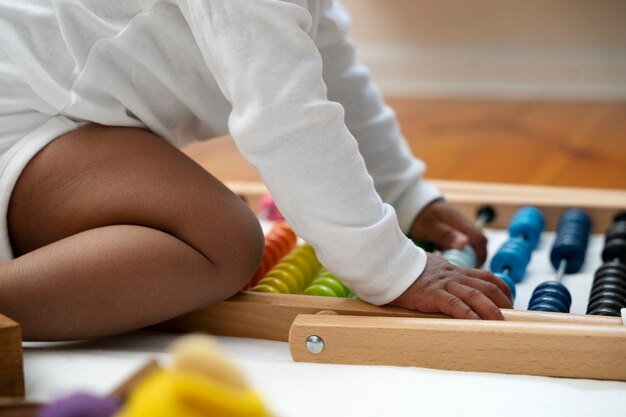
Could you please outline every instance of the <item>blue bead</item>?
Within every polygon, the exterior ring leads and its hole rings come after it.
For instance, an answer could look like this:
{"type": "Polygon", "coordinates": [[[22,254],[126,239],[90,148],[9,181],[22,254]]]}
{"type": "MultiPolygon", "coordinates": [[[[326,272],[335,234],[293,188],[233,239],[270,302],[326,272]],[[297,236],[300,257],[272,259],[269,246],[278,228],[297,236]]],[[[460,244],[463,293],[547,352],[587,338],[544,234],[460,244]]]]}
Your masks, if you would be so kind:
{"type": "Polygon", "coordinates": [[[512,295],[512,298],[515,299],[516,295],[516,286],[514,281],[508,276],[503,274],[497,273],[494,274],[499,278],[504,281],[509,288],[512,295]]]}
{"type": "Polygon", "coordinates": [[[534,207],[524,207],[516,212],[509,225],[509,235],[513,238],[519,238],[527,241],[532,251],[537,247],[540,237],[545,225],[545,221],[541,211],[534,207]]]}
{"type": "Polygon", "coordinates": [[[556,291],[556,293],[560,294],[560,298],[568,305],[571,305],[572,299],[570,294],[567,288],[561,283],[557,281],[547,281],[538,285],[535,289],[533,295],[542,291],[550,291],[548,292],[556,291]]]}
{"type": "Polygon", "coordinates": [[[536,303],[531,306],[530,305],[528,310],[533,311],[539,311],[561,313],[567,313],[569,310],[557,300],[549,297],[544,297],[536,303]]]}
{"type": "Polygon", "coordinates": [[[520,282],[523,278],[531,258],[531,248],[526,241],[519,239],[511,239],[505,242],[492,259],[490,267],[491,271],[495,273],[503,274],[505,269],[509,269],[508,276],[516,282],[520,282]]]}
{"type": "Polygon", "coordinates": [[[571,304],[571,295],[566,287],[562,284],[556,281],[547,281],[537,286],[534,291],[529,302],[529,310],[540,311],[569,312],[571,304]],[[546,306],[551,306],[549,311],[546,306]]]}
{"type": "Polygon", "coordinates": [[[550,256],[551,263],[555,269],[558,269],[561,260],[566,258],[567,262],[566,273],[574,273],[579,271],[584,263],[591,225],[591,220],[585,212],[579,209],[571,209],[564,213],[561,218],[558,225],[557,234],[550,256]]]}

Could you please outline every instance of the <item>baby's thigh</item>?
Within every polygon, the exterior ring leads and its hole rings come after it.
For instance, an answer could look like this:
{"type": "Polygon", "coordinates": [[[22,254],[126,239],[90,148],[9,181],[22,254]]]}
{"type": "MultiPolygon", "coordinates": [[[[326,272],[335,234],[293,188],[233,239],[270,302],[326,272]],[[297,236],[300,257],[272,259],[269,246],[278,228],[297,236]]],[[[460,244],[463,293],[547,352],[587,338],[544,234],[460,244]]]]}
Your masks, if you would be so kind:
{"type": "Polygon", "coordinates": [[[262,254],[262,234],[257,219],[244,203],[213,176],[182,153],[154,134],[141,129],[88,125],[57,138],[37,154],[28,164],[15,186],[9,206],[8,219],[11,242],[15,257],[79,232],[109,225],[124,224],[146,226],[171,234],[197,250],[213,262],[234,264],[236,259],[253,266],[262,254]]]}

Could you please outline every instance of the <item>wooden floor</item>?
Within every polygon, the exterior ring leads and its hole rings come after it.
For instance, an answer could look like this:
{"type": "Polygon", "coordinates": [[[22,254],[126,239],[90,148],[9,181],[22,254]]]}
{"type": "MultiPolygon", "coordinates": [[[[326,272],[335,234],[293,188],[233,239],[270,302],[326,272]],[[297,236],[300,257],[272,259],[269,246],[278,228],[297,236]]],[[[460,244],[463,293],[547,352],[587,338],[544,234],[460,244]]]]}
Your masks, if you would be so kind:
{"type": "MultiPolygon", "coordinates": [[[[428,164],[427,178],[509,183],[626,189],[626,103],[583,103],[457,100],[389,99],[388,103],[396,110],[401,126],[413,152],[428,164]]],[[[229,138],[220,138],[191,146],[185,151],[221,180],[258,180],[257,174],[241,157],[229,138]]]]}

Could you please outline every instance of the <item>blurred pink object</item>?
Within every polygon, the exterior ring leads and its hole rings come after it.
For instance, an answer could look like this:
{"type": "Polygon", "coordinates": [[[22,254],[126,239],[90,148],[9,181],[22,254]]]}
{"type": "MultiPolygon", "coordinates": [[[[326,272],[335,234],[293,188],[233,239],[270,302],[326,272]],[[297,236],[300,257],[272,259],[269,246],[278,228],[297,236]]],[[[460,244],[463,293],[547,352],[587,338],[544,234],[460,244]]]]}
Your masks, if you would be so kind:
{"type": "Polygon", "coordinates": [[[268,192],[261,200],[259,204],[259,209],[261,216],[266,218],[267,220],[274,221],[279,221],[284,220],[284,218],[277,207],[271,195],[268,192]]]}

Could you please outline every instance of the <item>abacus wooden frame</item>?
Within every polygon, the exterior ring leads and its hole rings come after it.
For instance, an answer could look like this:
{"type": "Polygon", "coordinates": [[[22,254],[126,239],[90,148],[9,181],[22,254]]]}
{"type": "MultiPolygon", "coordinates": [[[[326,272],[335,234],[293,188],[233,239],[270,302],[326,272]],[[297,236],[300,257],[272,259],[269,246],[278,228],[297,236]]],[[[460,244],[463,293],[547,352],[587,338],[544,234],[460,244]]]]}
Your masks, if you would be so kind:
{"type": "MultiPolygon", "coordinates": [[[[507,310],[503,310],[506,322],[487,322],[454,320],[441,315],[419,313],[392,307],[375,307],[357,300],[287,295],[241,293],[219,304],[177,318],[162,324],[159,328],[177,331],[203,331],[220,335],[289,341],[293,360],[323,363],[414,366],[442,369],[598,379],[626,380],[626,328],[620,318],[507,310]],[[310,335],[321,336],[325,348],[318,354],[309,353],[305,345],[310,335]],[[323,311],[330,311],[337,314],[315,314],[323,311]]],[[[546,218],[546,229],[554,230],[559,216],[568,208],[577,207],[585,209],[593,219],[593,232],[602,232],[608,228],[617,212],[626,208],[626,192],[609,190],[455,182],[451,181],[433,181],[446,195],[449,201],[472,219],[478,207],[487,203],[496,209],[497,217],[490,226],[504,228],[514,212],[522,206],[533,205],[541,208],[546,218]]],[[[230,183],[230,188],[247,199],[253,208],[267,190],[261,183],[230,183]]]]}
{"type": "Polygon", "coordinates": [[[21,340],[21,328],[16,322],[4,316],[0,315],[0,402],[7,400],[23,398],[25,393],[23,367],[23,358],[21,340]]]}

